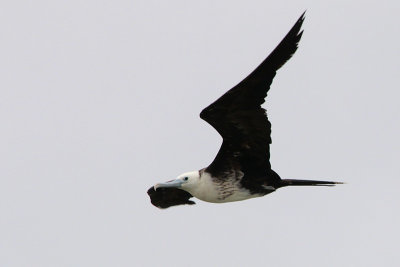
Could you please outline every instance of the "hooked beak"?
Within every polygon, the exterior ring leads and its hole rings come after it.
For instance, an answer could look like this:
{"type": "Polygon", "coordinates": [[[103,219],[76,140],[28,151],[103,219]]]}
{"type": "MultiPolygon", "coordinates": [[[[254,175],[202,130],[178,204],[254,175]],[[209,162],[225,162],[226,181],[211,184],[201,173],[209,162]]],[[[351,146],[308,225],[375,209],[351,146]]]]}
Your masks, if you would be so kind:
{"type": "Polygon", "coordinates": [[[174,187],[172,188],[177,188],[181,187],[181,186],[183,182],[182,180],[173,180],[163,183],[159,183],[155,185],[154,186],[154,190],[157,190],[157,188],[169,188],[174,187]]]}

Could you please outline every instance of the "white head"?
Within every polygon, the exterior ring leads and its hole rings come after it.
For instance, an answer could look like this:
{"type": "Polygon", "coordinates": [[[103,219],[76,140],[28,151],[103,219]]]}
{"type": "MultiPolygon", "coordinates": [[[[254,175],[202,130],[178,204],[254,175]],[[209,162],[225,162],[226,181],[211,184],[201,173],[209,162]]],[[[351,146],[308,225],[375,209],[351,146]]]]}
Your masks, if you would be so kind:
{"type": "Polygon", "coordinates": [[[200,176],[199,171],[194,171],[190,172],[187,172],[180,175],[174,180],[169,181],[164,183],[159,183],[155,185],[154,184],[154,189],[157,190],[157,188],[172,188],[170,187],[181,189],[186,191],[190,193],[192,191],[195,189],[200,181],[200,176]]]}

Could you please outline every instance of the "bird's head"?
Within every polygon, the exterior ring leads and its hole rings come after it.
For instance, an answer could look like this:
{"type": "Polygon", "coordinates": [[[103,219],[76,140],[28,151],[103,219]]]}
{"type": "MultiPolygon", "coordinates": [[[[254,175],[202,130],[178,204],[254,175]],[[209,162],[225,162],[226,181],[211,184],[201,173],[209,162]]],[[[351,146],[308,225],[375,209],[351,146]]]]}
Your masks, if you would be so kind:
{"type": "Polygon", "coordinates": [[[176,188],[184,190],[189,192],[192,191],[191,189],[195,188],[197,184],[198,184],[200,180],[200,176],[199,171],[193,171],[191,172],[187,172],[180,175],[175,179],[164,183],[159,183],[153,186],[156,191],[159,188],[176,188]]]}

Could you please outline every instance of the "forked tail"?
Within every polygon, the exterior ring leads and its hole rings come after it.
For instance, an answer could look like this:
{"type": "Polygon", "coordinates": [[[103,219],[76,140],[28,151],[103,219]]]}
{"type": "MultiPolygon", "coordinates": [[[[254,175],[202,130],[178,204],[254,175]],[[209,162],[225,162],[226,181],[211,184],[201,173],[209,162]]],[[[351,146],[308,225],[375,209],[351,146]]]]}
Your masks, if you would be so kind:
{"type": "Polygon", "coordinates": [[[343,184],[343,182],[324,181],[314,180],[306,180],[288,179],[282,179],[281,182],[281,187],[288,186],[334,186],[337,184],[343,184]]]}

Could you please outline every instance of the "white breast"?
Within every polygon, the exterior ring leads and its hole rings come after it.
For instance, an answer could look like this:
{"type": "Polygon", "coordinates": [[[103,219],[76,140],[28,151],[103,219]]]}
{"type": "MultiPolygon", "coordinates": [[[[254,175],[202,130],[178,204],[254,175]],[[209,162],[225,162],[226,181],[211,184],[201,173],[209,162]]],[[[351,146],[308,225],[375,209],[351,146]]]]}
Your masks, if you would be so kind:
{"type": "Polygon", "coordinates": [[[228,179],[223,182],[215,182],[215,178],[213,180],[209,173],[203,172],[197,186],[189,191],[193,196],[201,200],[208,202],[217,203],[221,203],[237,201],[245,200],[251,198],[263,196],[260,194],[252,194],[246,189],[242,188],[239,184],[240,183],[239,179],[228,179]]]}

